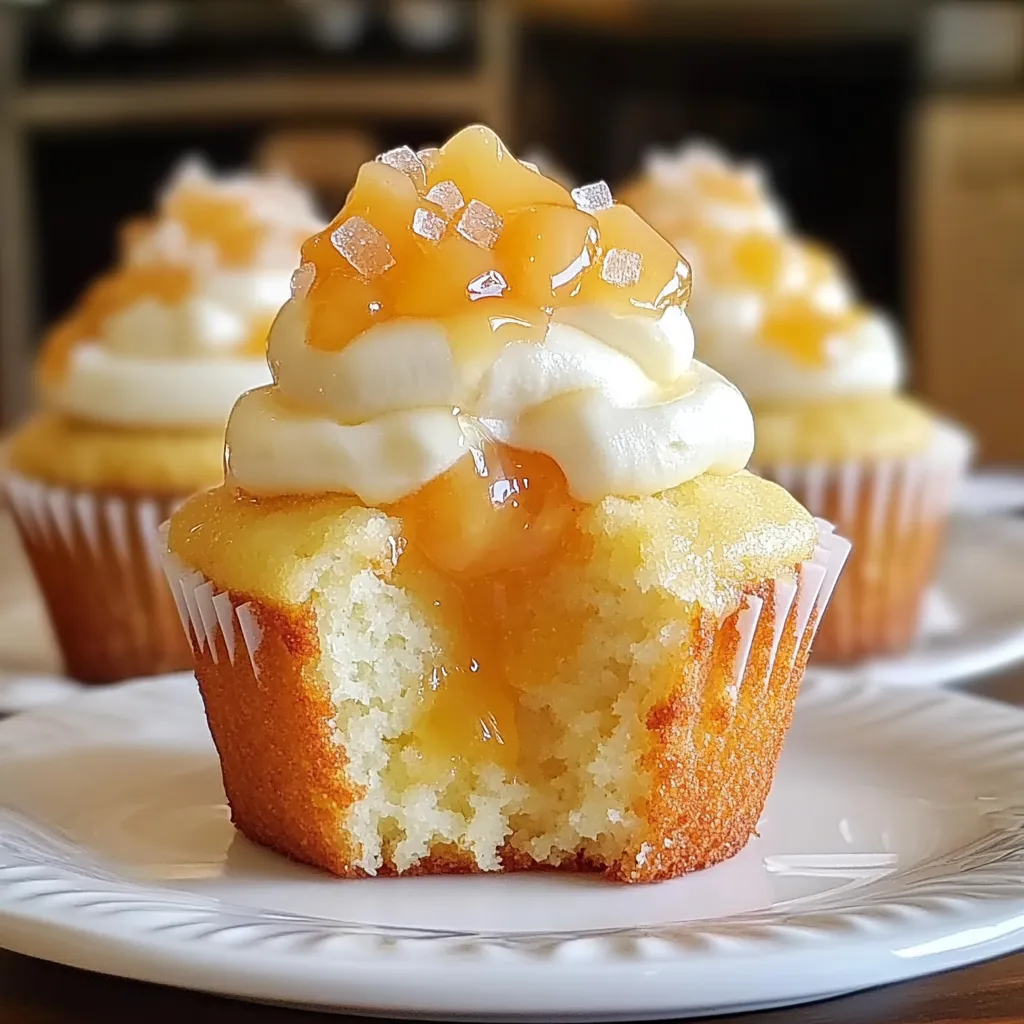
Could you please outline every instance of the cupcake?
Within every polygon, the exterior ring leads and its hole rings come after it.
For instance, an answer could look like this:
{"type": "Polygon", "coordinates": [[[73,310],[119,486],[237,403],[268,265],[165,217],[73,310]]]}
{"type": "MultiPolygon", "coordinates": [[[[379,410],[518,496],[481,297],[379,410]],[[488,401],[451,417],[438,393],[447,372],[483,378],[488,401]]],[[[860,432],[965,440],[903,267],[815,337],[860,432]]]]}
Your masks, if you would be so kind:
{"type": "Polygon", "coordinates": [[[655,881],[710,865],[737,852],[752,836],[772,779],[811,642],[848,546],[778,486],[743,471],[754,443],[751,414],[739,390],[692,358],[693,337],[685,311],[690,273],[674,249],[600,182],[569,191],[515,159],[489,129],[471,126],[436,150],[397,149],[364,166],[340,214],[305,244],[292,295],[272,327],[268,351],[275,382],[241,397],[228,424],[225,484],[188,500],[170,519],[166,567],[190,642],[235,825],[254,841],[342,876],[556,869],[599,872],[621,881],[655,881]]]}
{"type": "Polygon", "coordinates": [[[283,180],[247,176],[215,177],[199,163],[189,161],[170,181],[152,218],[126,226],[118,265],[88,288],[73,310],[53,328],[44,343],[37,372],[42,409],[13,436],[5,485],[18,527],[48,608],[70,676],[96,683],[188,667],[191,657],[160,570],[154,530],[187,495],[221,481],[224,428],[231,406],[241,393],[270,379],[265,356],[266,331],[285,298],[302,239],[320,225],[304,192],[283,180]]]}
{"type": "Polygon", "coordinates": [[[854,553],[816,644],[816,660],[840,664],[906,648],[917,635],[924,596],[932,576],[953,493],[968,461],[971,445],[967,435],[900,391],[904,373],[899,335],[889,317],[859,301],[844,267],[827,250],[791,233],[782,207],[757,168],[735,163],[707,145],[690,145],[673,154],[652,154],[645,175],[626,191],[632,201],[693,262],[696,286],[690,311],[701,357],[737,384],[751,404],[758,433],[752,468],[788,488],[812,513],[830,519],[854,544],[854,553]]]}

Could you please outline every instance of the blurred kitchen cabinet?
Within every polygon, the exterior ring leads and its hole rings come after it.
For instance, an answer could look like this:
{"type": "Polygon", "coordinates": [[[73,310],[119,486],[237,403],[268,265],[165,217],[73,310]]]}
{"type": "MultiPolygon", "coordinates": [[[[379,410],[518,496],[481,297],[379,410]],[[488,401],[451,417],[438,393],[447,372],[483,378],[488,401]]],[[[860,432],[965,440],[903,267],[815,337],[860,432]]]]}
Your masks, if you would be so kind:
{"type": "Polygon", "coordinates": [[[914,143],[912,282],[916,386],[926,397],[977,433],[981,460],[992,462],[1024,461],[1024,98],[938,97],[925,101],[918,113],[914,143]]]}

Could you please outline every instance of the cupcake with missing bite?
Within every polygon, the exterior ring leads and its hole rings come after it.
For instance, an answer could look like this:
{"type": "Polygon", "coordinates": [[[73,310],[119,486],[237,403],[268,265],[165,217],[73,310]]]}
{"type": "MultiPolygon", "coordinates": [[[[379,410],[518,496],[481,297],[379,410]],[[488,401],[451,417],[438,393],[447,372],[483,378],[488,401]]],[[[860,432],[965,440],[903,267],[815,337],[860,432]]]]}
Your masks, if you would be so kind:
{"type": "Polygon", "coordinates": [[[633,882],[671,878],[734,855],[754,833],[789,723],[808,651],[848,546],[778,486],[742,471],[754,444],[750,411],[732,384],[692,358],[693,338],[685,311],[690,274],[674,249],[600,182],[570,192],[518,161],[487,128],[471,126],[434,151],[396,150],[363,167],[341,213],[306,243],[293,297],[273,324],[268,352],[276,381],[239,399],[228,426],[226,483],[189,500],[170,520],[166,571],[183,614],[235,824],[248,838],[343,876],[558,868],[633,882]]]}
{"type": "Polygon", "coordinates": [[[126,226],[118,265],[91,285],[44,341],[38,369],[41,410],[14,435],[10,450],[10,476],[5,482],[11,505],[63,651],[68,674],[85,682],[104,682],[187,667],[190,655],[159,569],[154,530],[187,495],[222,479],[224,426],[237,395],[270,379],[264,350],[267,328],[287,295],[302,239],[321,224],[303,190],[284,180],[245,175],[218,177],[191,160],[173,176],[153,217],[126,226]]]}
{"type": "Polygon", "coordinates": [[[697,284],[691,309],[700,355],[739,386],[753,408],[758,438],[752,468],[786,486],[809,510],[830,520],[854,543],[854,553],[816,644],[817,659],[844,663],[905,648],[917,635],[923,599],[932,576],[952,497],[968,462],[972,444],[964,432],[900,392],[904,372],[900,340],[890,318],[859,301],[841,263],[826,250],[791,233],[782,206],[757,167],[735,163],[714,148],[701,144],[681,147],[675,154],[652,154],[644,175],[626,191],[632,201],[693,263],[697,284]]]}

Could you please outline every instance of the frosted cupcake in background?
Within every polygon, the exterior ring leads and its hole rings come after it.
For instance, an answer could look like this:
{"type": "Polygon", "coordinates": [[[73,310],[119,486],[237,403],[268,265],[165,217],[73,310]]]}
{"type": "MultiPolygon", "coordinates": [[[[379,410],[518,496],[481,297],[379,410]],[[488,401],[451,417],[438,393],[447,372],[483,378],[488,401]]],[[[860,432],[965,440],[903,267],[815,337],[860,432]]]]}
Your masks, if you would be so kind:
{"type": "Polygon", "coordinates": [[[672,241],[693,266],[694,288],[690,309],[700,357],[732,380],[744,393],[754,411],[757,441],[751,468],[787,487],[812,513],[828,518],[854,543],[854,552],[817,641],[815,655],[819,661],[846,662],[906,647],[916,635],[924,594],[931,579],[952,495],[970,457],[968,436],[900,392],[905,372],[897,328],[886,315],[859,302],[841,262],[824,249],[793,234],[782,206],[757,167],[735,163],[713,147],[695,143],[672,154],[652,153],[643,176],[624,192],[624,198],[672,241]]]}
{"type": "Polygon", "coordinates": [[[119,264],[92,284],[44,341],[37,376],[42,408],[13,436],[6,486],[16,520],[55,627],[69,674],[84,681],[101,682],[186,667],[190,659],[175,609],[158,570],[152,543],[153,530],[188,494],[221,481],[224,426],[238,395],[269,380],[264,343],[270,323],[286,299],[301,240],[321,225],[306,193],[289,181],[243,174],[217,177],[196,161],[188,161],[173,175],[152,218],[130,223],[124,230],[119,264]]]}

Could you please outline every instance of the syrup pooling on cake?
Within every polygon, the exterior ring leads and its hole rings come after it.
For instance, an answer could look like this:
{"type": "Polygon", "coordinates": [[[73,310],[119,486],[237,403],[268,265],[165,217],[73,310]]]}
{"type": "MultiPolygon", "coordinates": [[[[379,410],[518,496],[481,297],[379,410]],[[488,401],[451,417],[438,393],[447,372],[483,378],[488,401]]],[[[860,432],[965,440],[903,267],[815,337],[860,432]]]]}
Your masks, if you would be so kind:
{"type": "Polygon", "coordinates": [[[438,787],[454,774],[500,768],[508,780],[545,775],[523,706],[586,627],[583,619],[535,620],[533,602],[550,582],[584,570],[592,542],[580,523],[608,495],[653,495],[706,472],[732,473],[744,466],[753,443],[749,410],[734,387],[692,360],[692,335],[683,309],[689,294],[689,270],[676,251],[600,182],[570,192],[516,160],[491,131],[475,126],[429,154],[397,149],[362,167],[341,213],[304,244],[292,296],[274,324],[268,352],[276,384],[242,397],[227,429],[229,481],[249,500],[275,502],[279,496],[348,493],[387,516],[389,556],[379,570],[386,581],[414,599],[424,623],[429,623],[431,656],[419,670],[412,744],[393,767],[409,781],[438,787]]]}
{"type": "Polygon", "coordinates": [[[471,451],[444,474],[386,510],[402,522],[396,578],[435,606],[443,620],[446,635],[455,639],[424,685],[425,711],[421,736],[426,751],[442,758],[494,761],[515,776],[519,744],[516,690],[544,677],[545,666],[540,658],[529,676],[510,677],[507,670],[512,645],[518,643],[513,610],[530,599],[556,561],[564,560],[580,545],[574,529],[580,506],[569,495],[563,474],[547,455],[514,450],[478,436],[471,451]]]}

